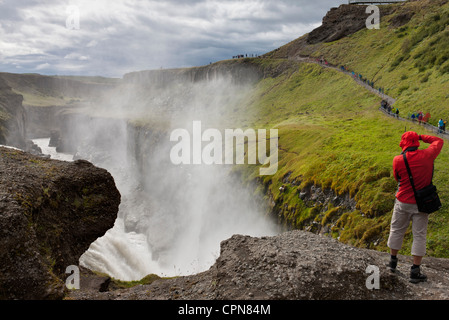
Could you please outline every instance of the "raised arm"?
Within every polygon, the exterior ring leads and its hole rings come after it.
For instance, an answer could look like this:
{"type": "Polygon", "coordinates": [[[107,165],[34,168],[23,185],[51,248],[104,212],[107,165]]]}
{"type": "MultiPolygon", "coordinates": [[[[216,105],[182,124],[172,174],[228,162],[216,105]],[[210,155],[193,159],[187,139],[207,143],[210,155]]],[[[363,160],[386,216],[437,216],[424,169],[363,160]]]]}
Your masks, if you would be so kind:
{"type": "Polygon", "coordinates": [[[433,159],[434,159],[438,156],[441,151],[444,144],[444,140],[438,137],[427,135],[419,135],[419,139],[426,143],[429,143],[430,145],[428,148],[424,149],[427,155],[433,159]]]}

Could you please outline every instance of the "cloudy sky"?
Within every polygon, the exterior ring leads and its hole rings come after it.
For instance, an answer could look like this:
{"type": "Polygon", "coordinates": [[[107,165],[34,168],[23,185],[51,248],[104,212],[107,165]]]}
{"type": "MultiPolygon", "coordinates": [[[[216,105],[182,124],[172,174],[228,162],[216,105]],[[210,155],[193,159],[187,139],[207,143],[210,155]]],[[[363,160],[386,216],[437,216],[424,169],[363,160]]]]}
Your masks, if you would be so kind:
{"type": "Polygon", "coordinates": [[[0,72],[53,74],[66,75],[98,75],[110,77],[120,77],[127,72],[152,69],[197,66],[229,58],[238,54],[263,54],[295,39],[320,25],[323,17],[330,8],[348,2],[344,0],[199,0],[186,1],[176,0],[162,1],[140,0],[98,0],[94,1],[80,0],[0,0],[0,72]]]}

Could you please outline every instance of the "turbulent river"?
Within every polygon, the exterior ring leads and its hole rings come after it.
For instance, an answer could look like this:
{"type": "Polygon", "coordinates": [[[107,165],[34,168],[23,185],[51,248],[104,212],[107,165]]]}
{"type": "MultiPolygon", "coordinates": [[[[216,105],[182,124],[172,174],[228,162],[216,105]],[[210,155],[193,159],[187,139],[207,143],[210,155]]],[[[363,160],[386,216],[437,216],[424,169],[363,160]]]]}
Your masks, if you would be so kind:
{"type": "Polygon", "coordinates": [[[73,161],[73,155],[71,154],[61,153],[56,151],[56,147],[51,147],[49,146],[50,138],[41,138],[32,140],[32,141],[41,148],[43,154],[48,155],[49,155],[51,159],[61,160],[66,161],[73,161]]]}

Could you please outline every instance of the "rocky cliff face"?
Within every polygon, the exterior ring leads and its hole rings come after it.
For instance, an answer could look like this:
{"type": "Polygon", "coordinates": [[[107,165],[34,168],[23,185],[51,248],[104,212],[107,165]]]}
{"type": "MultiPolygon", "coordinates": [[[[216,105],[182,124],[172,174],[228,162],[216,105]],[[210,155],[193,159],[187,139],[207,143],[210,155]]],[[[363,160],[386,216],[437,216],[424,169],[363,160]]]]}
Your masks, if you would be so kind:
{"type": "Polygon", "coordinates": [[[46,106],[42,107],[34,106],[24,106],[26,113],[27,119],[27,123],[26,128],[27,138],[31,139],[40,138],[46,138],[50,136],[52,131],[59,130],[60,126],[60,116],[67,108],[60,106],[46,106]]]}
{"type": "Polygon", "coordinates": [[[247,83],[257,81],[263,77],[263,71],[255,65],[242,61],[242,63],[231,63],[223,62],[216,64],[198,67],[175,69],[142,71],[129,73],[124,75],[123,79],[125,83],[138,84],[155,87],[162,87],[179,83],[192,83],[202,81],[208,81],[220,78],[230,78],[235,84],[247,83]]]}
{"type": "MultiPolygon", "coordinates": [[[[371,13],[366,13],[367,5],[351,5],[343,4],[338,7],[331,8],[323,18],[321,26],[313,30],[309,33],[269,53],[265,54],[265,57],[275,58],[290,59],[303,55],[309,55],[315,44],[335,41],[355,33],[366,27],[366,20],[370,17],[371,13]]],[[[392,15],[392,13],[399,10],[398,5],[390,6],[379,6],[381,21],[389,21],[391,18],[394,25],[402,25],[413,17],[413,12],[409,12],[392,15]]]]}
{"type": "MultiPolygon", "coordinates": [[[[332,8],[322,20],[322,25],[311,32],[307,35],[306,40],[308,44],[315,44],[321,42],[330,42],[335,41],[352,34],[366,27],[366,21],[372,13],[372,11],[366,12],[368,6],[364,5],[351,5],[343,4],[336,8],[332,8]]],[[[397,27],[401,26],[409,21],[417,12],[410,7],[403,8],[403,3],[392,5],[382,5],[378,6],[380,13],[380,21],[389,21],[393,27],[397,27]]]]}
{"type": "Polygon", "coordinates": [[[26,116],[25,111],[22,105],[23,98],[21,95],[14,93],[9,85],[0,77],[0,144],[13,146],[24,149],[26,146],[25,138],[26,134],[26,129],[25,125],[26,121],[26,116]]]}
{"type": "Polygon", "coordinates": [[[79,257],[87,250],[90,244],[112,227],[116,218],[120,201],[120,195],[111,176],[106,170],[95,167],[87,161],[63,162],[34,156],[15,149],[1,147],[0,152],[0,299],[52,299],[63,298],[67,275],[64,270],[70,265],[77,265],[79,257]]]}
{"type": "Polygon", "coordinates": [[[0,143],[31,151],[30,144],[26,139],[48,137],[51,131],[59,128],[59,115],[67,110],[74,110],[84,106],[83,102],[97,102],[110,95],[120,83],[122,79],[109,79],[98,77],[68,77],[48,76],[37,74],[17,74],[0,72],[0,143]]]}
{"type": "Polygon", "coordinates": [[[366,20],[369,16],[365,11],[367,6],[351,5],[341,5],[340,7],[331,9],[323,19],[321,26],[310,32],[307,38],[307,43],[312,44],[323,42],[328,42],[335,41],[358,31],[366,26],[366,20]]]}

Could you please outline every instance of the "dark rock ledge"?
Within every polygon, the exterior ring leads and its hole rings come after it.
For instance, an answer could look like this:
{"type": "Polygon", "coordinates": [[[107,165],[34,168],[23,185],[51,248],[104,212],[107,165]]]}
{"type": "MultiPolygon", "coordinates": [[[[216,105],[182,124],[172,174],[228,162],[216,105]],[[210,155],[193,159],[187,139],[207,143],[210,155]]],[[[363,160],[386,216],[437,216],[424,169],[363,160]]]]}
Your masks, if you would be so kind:
{"type": "Polygon", "coordinates": [[[0,147],[0,299],[62,299],[66,293],[65,279],[69,276],[65,272],[68,266],[78,264],[79,257],[88,249],[89,245],[114,225],[120,202],[120,194],[111,175],[106,170],[98,168],[86,161],[63,162],[36,156],[15,149],[0,147]]]}

